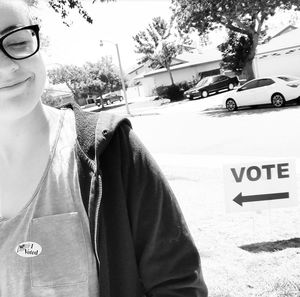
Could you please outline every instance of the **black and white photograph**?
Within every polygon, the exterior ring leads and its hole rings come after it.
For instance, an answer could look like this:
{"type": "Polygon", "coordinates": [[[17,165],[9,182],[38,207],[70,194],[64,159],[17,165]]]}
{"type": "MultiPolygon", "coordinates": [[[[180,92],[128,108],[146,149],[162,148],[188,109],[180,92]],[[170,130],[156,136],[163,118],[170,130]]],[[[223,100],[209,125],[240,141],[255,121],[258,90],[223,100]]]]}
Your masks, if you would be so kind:
{"type": "Polygon", "coordinates": [[[300,124],[300,0],[232,0],[0,0],[0,297],[300,297],[300,142],[296,133],[300,124]]]}

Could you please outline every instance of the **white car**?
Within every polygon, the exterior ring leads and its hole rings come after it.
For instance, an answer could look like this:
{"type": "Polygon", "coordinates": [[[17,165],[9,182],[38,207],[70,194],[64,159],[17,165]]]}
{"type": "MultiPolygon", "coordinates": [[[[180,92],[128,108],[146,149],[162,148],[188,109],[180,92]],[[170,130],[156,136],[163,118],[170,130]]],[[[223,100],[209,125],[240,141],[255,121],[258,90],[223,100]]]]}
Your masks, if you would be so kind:
{"type": "Polygon", "coordinates": [[[286,75],[279,75],[281,76],[267,77],[254,79],[246,83],[242,86],[232,92],[229,97],[226,97],[223,102],[223,106],[229,111],[235,111],[239,107],[243,106],[247,106],[267,104],[271,104],[275,107],[281,107],[285,105],[285,102],[300,98],[300,78],[286,75]]]}

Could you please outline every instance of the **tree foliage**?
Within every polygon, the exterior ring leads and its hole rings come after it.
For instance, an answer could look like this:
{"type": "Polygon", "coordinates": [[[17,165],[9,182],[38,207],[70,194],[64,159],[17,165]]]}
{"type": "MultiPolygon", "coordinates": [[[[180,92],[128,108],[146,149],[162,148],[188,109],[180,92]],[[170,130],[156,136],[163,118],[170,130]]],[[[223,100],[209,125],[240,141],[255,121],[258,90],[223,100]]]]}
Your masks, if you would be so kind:
{"type": "Polygon", "coordinates": [[[176,32],[172,24],[168,24],[165,20],[160,17],[155,17],[145,30],[141,31],[133,37],[135,43],[135,52],[143,55],[139,63],[149,63],[149,67],[156,69],[165,67],[169,72],[172,84],[175,84],[171,73],[170,68],[172,61],[178,54],[182,53],[189,41],[188,37],[180,35],[179,32],[176,32]]]}
{"type": "Polygon", "coordinates": [[[121,89],[122,87],[121,79],[115,65],[112,64],[112,59],[109,57],[102,57],[102,59],[95,63],[87,62],[83,67],[84,71],[86,74],[86,78],[84,82],[83,89],[84,93],[92,94],[101,95],[105,93],[121,89]]]}
{"type": "Polygon", "coordinates": [[[55,68],[48,71],[48,76],[50,81],[53,85],[65,83],[68,87],[74,96],[74,99],[77,101],[80,97],[83,92],[84,83],[87,79],[87,74],[81,67],[74,65],[61,65],[57,68],[55,68]]]}
{"type": "Polygon", "coordinates": [[[252,44],[252,40],[247,35],[243,35],[232,31],[229,34],[228,38],[225,42],[218,46],[218,48],[222,53],[223,60],[221,64],[222,68],[231,70],[238,74],[242,74],[243,70],[245,67],[249,53],[251,49],[252,44]]]}
{"type": "Polygon", "coordinates": [[[82,66],[70,65],[61,65],[57,68],[52,69],[48,71],[49,81],[53,84],[60,84],[65,83],[73,94],[76,101],[81,97],[84,97],[88,95],[95,95],[100,96],[104,93],[121,89],[121,80],[117,71],[115,67],[112,63],[111,58],[106,57],[102,57],[102,59],[95,63],[88,62],[82,66]]]}
{"type": "MultiPolygon", "coordinates": [[[[57,13],[61,16],[64,21],[64,22],[67,26],[68,24],[66,21],[67,17],[68,17],[71,10],[77,10],[78,12],[87,22],[92,23],[93,19],[90,17],[88,13],[84,8],[82,4],[85,1],[81,0],[47,0],[51,8],[57,13]]],[[[44,1],[42,0],[26,0],[30,5],[34,6],[40,1],[44,1]]],[[[93,0],[92,3],[99,2],[107,2],[116,1],[114,0],[93,0]]]]}
{"type": "Polygon", "coordinates": [[[216,1],[212,0],[172,0],[173,11],[174,17],[177,21],[180,28],[187,32],[191,29],[196,29],[200,34],[205,33],[220,26],[224,26],[233,32],[247,36],[252,42],[244,67],[247,71],[247,75],[249,79],[254,77],[252,63],[259,40],[260,36],[264,30],[265,21],[271,16],[275,15],[277,9],[286,10],[300,10],[300,0],[270,0],[266,1],[260,0],[220,0],[216,1]]]}
{"type": "Polygon", "coordinates": [[[61,97],[57,97],[57,98],[53,96],[49,90],[45,90],[42,95],[41,98],[42,102],[47,105],[54,107],[58,106],[63,104],[63,99],[61,97]]]}

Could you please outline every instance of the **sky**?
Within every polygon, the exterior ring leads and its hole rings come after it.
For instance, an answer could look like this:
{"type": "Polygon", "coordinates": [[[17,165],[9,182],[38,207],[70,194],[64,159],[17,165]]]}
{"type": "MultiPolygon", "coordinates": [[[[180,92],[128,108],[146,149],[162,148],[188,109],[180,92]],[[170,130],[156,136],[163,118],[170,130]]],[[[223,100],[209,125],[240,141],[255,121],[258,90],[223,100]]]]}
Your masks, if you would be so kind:
{"type": "Polygon", "coordinates": [[[141,30],[145,29],[151,21],[153,17],[160,16],[167,20],[171,17],[170,0],[154,0],[150,1],[142,0],[119,0],[116,2],[91,4],[90,1],[85,1],[85,8],[94,21],[92,25],[88,23],[75,11],[71,14],[70,18],[73,24],[69,27],[65,26],[58,15],[43,7],[42,20],[42,33],[48,37],[50,44],[45,53],[47,64],[76,64],[80,65],[86,61],[96,61],[107,55],[111,56],[115,64],[118,63],[115,43],[118,43],[122,64],[122,68],[126,71],[137,63],[138,55],[134,53],[134,40],[131,38],[141,30]],[[104,40],[102,48],[100,46],[100,40],[104,40]]]}
{"type": "MultiPolygon", "coordinates": [[[[94,21],[93,24],[89,24],[80,16],[76,10],[72,10],[69,20],[72,22],[70,28],[63,24],[59,15],[53,12],[53,10],[42,6],[39,14],[42,20],[42,34],[48,37],[50,44],[44,52],[45,57],[48,67],[58,64],[76,64],[80,65],[87,61],[94,62],[101,59],[102,56],[111,56],[113,60],[114,64],[118,65],[117,53],[115,44],[118,44],[120,53],[123,71],[127,72],[133,66],[137,64],[138,55],[134,51],[134,42],[132,37],[140,31],[145,29],[151,21],[153,17],[162,16],[166,21],[170,19],[172,13],[170,8],[171,0],[116,0],[115,2],[103,3],[97,2],[92,5],[91,0],[82,1],[85,8],[94,21]],[[104,40],[102,48],[100,46],[100,40],[104,40]]],[[[286,26],[289,22],[291,16],[285,13],[279,13],[269,20],[270,28],[270,32],[276,33],[286,26]]],[[[226,35],[225,31],[220,32],[213,32],[211,36],[211,41],[215,46],[223,41],[226,35]]]]}

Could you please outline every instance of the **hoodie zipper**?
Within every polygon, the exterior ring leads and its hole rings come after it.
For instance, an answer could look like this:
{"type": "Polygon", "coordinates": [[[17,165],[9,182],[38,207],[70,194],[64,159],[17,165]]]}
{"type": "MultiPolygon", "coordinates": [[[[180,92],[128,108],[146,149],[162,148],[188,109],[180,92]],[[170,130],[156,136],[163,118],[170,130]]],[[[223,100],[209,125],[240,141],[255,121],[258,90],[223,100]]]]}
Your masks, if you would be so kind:
{"type": "Polygon", "coordinates": [[[102,180],[100,174],[97,174],[96,172],[95,176],[99,181],[99,196],[100,198],[98,204],[96,205],[95,216],[95,226],[94,233],[95,231],[94,242],[95,252],[96,258],[98,262],[99,268],[100,266],[100,258],[98,253],[97,244],[98,228],[98,224],[97,224],[100,213],[100,209],[102,198],[102,180]]]}

